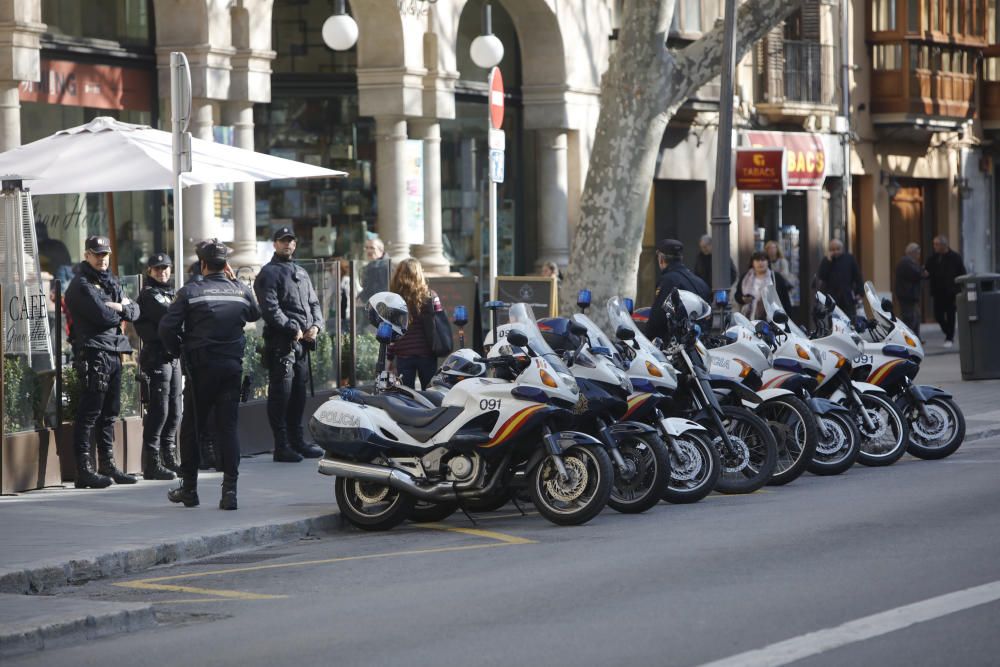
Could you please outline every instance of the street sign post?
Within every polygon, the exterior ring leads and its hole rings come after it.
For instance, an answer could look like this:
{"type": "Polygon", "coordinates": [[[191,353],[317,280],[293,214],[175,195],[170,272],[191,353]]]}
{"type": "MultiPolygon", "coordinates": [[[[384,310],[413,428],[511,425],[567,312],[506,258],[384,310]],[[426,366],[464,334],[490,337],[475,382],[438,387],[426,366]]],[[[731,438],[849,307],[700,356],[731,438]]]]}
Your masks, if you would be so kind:
{"type": "Polygon", "coordinates": [[[488,82],[489,94],[488,114],[489,118],[489,232],[489,287],[491,300],[496,300],[497,256],[497,183],[504,181],[504,157],[505,139],[502,129],[504,114],[504,91],[503,78],[499,68],[493,67],[490,73],[488,82]]]}

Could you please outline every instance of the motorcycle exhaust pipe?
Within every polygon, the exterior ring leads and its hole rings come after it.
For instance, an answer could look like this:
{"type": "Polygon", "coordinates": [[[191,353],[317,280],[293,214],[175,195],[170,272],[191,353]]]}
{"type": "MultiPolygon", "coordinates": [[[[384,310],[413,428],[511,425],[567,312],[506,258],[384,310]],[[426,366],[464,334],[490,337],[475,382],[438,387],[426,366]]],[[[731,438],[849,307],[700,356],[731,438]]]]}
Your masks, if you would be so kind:
{"type": "Polygon", "coordinates": [[[430,487],[420,486],[412,475],[398,469],[375,465],[322,458],[318,465],[320,474],[355,479],[384,485],[426,501],[435,502],[456,501],[458,496],[451,482],[441,483],[430,487]]]}

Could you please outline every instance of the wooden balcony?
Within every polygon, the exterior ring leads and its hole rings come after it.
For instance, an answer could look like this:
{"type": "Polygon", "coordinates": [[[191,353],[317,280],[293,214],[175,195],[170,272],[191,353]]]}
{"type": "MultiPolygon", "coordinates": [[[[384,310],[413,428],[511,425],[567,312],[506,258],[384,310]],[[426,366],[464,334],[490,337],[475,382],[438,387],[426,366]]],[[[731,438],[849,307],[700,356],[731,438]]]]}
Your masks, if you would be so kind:
{"type": "Polygon", "coordinates": [[[1000,44],[990,46],[983,50],[983,63],[980,100],[981,106],[981,119],[984,130],[995,132],[1000,130],[1000,44]]]}

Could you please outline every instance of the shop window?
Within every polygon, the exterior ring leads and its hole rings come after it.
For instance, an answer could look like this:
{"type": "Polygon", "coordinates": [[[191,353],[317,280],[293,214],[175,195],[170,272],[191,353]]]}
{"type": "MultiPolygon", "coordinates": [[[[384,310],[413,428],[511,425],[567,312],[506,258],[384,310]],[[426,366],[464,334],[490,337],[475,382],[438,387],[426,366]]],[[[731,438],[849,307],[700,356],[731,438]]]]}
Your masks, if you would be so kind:
{"type": "Polygon", "coordinates": [[[48,35],[56,39],[99,39],[117,43],[123,46],[152,46],[150,23],[152,4],[150,0],[91,0],[84,2],[77,0],[42,0],[42,20],[47,26],[48,35]]]}
{"type": "Polygon", "coordinates": [[[873,32],[896,31],[896,25],[897,9],[896,0],[873,0],[871,4],[872,10],[872,19],[871,23],[873,32]]]}
{"type": "Polygon", "coordinates": [[[902,45],[898,44],[876,44],[873,49],[873,65],[875,70],[899,70],[902,66],[902,45]]]}

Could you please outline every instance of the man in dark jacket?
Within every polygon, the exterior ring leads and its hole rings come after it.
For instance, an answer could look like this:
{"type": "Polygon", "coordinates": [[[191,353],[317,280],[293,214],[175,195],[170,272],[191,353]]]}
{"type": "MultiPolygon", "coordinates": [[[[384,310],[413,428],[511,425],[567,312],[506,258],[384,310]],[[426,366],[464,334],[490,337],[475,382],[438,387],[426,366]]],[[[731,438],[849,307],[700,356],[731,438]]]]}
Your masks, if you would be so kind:
{"type": "Polygon", "coordinates": [[[114,426],[120,411],[122,354],[133,352],[128,340],[121,330],[122,322],[136,320],[140,313],[138,305],[126,297],[118,280],[109,270],[111,251],[109,239],[102,236],[91,236],[85,240],[85,258],[65,293],[65,302],[72,321],[71,338],[74,355],[74,365],[82,390],[79,398],[73,436],[77,471],[75,483],[76,488],[105,488],[113,482],[120,484],[133,484],[138,480],[116,468],[113,452],[114,426]],[[91,458],[90,442],[95,426],[97,430],[97,450],[99,461],[96,474],[91,458]]]}
{"type": "Polygon", "coordinates": [[[905,249],[905,253],[896,266],[894,291],[896,298],[900,305],[900,320],[919,336],[920,317],[919,312],[919,303],[923,270],[919,262],[921,249],[917,243],[909,243],[905,249]]]}
{"type": "Polygon", "coordinates": [[[204,280],[190,282],[181,288],[159,323],[158,330],[166,354],[182,359],[188,380],[184,392],[184,414],[181,427],[181,486],[168,492],[168,500],[190,507],[198,506],[197,481],[200,453],[195,434],[205,427],[209,413],[213,414],[218,447],[223,471],[222,492],[219,509],[237,510],[237,482],[240,448],[237,433],[238,409],[242,384],[242,364],[246,341],[244,331],[245,323],[260,320],[260,311],[250,289],[238,280],[228,263],[229,249],[219,241],[213,239],[198,244],[197,251],[204,280]]]}
{"type": "Polygon", "coordinates": [[[175,438],[181,412],[181,372],[179,360],[166,352],[158,332],[158,325],[176,295],[171,281],[172,261],[168,254],[157,253],[149,256],[144,287],[137,300],[141,313],[134,326],[143,343],[139,358],[139,364],[145,386],[147,409],[143,422],[143,475],[145,479],[173,480],[178,469],[175,453],[175,438]]]}
{"type": "Polygon", "coordinates": [[[863,293],[863,281],[860,270],[854,257],[845,251],[842,241],[833,238],[829,243],[829,255],[821,261],[817,274],[820,289],[829,294],[846,314],[853,319],[856,312],[856,298],[863,293]]]}
{"type": "MultiPolygon", "coordinates": [[[[695,261],[693,269],[694,274],[703,280],[706,284],[711,286],[712,282],[712,264],[713,260],[712,249],[712,236],[707,234],[702,236],[699,242],[699,253],[695,261]]],[[[730,257],[729,263],[730,267],[730,284],[734,283],[737,278],[737,270],[730,257]]]]}
{"type": "Polygon", "coordinates": [[[657,258],[661,273],[645,333],[650,338],[658,337],[666,339],[669,334],[667,317],[663,309],[664,302],[674,288],[691,291],[711,303],[711,293],[708,284],[683,264],[683,244],[674,239],[664,239],[657,244],[657,258]]]}
{"type": "Polygon", "coordinates": [[[296,238],[291,227],[282,227],[273,234],[274,256],[262,269],[253,283],[264,321],[264,364],[269,373],[268,404],[268,417],[274,440],[273,460],[277,462],[298,462],[304,458],[319,458],[324,452],[318,445],[306,442],[302,420],[305,407],[309,357],[305,352],[315,348],[318,335],[324,324],[323,313],[316,293],[306,271],[292,260],[296,245],[296,238]]]}
{"type": "Polygon", "coordinates": [[[950,249],[947,237],[940,235],[933,240],[933,254],[927,261],[925,268],[928,274],[930,285],[930,291],[933,302],[935,319],[939,324],[946,339],[943,347],[949,348],[953,345],[956,317],[956,299],[959,289],[955,282],[956,277],[966,274],[963,260],[958,253],[950,249]]]}

